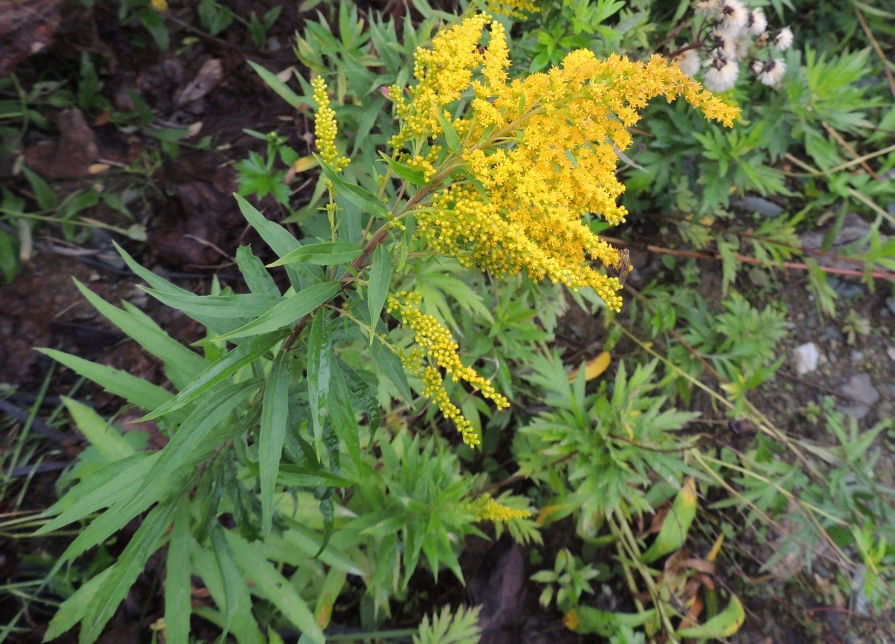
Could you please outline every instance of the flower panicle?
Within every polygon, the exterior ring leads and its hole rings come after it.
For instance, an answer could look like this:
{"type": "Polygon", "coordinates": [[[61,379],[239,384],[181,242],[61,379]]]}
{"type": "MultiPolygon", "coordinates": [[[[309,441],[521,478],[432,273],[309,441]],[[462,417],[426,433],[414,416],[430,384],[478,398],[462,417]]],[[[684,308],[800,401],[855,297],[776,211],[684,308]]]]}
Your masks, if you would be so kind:
{"type": "Polygon", "coordinates": [[[475,430],[456,405],[452,403],[445,389],[441,369],[456,382],[461,380],[467,382],[485,398],[494,402],[498,409],[508,408],[510,402],[496,391],[490,380],[482,377],[472,368],[463,365],[458,354],[458,347],[449,331],[432,316],[423,313],[418,309],[422,299],[418,293],[400,292],[388,298],[387,312],[399,314],[404,324],[413,331],[417,347],[400,355],[404,369],[421,377],[425,386],[423,394],[436,404],[444,416],[454,422],[467,445],[476,446],[479,440],[475,430]],[[428,360],[435,364],[426,364],[428,360]]]}
{"type": "Polygon", "coordinates": [[[628,211],[617,203],[625,188],[616,176],[617,149],[624,150],[633,143],[629,128],[638,122],[641,110],[657,95],[670,100],[682,97],[712,119],[731,126],[739,111],[707,92],[676,65],[656,55],[647,62],[636,62],[614,55],[602,61],[587,49],[568,53],[561,66],[517,80],[507,79],[510,63],[504,27],[479,13],[437,35],[430,49],[417,50],[415,72],[418,83],[407,95],[394,88],[390,92],[402,123],[401,132],[391,143],[398,149],[422,138],[437,139],[442,133],[442,123],[453,115],[444,108],[471,89],[473,97],[466,111],[451,122],[463,143],[455,158],[469,180],[432,187],[431,202],[413,212],[418,224],[416,234],[435,252],[455,257],[464,265],[483,268],[498,276],[526,271],[534,280],[549,279],[573,289],[591,286],[613,311],[621,308],[620,280],[605,274],[589,262],[616,267],[620,261],[619,251],[593,233],[582,219],[591,212],[613,224],[623,223],[628,211]],[[487,47],[479,48],[483,30],[490,32],[487,47]]]}
{"type": "Polygon", "coordinates": [[[326,83],[321,76],[316,76],[311,83],[313,90],[313,97],[318,107],[315,118],[315,144],[324,162],[338,172],[349,164],[349,159],[339,155],[335,142],[338,131],[337,123],[334,110],[330,106],[326,83]]]}

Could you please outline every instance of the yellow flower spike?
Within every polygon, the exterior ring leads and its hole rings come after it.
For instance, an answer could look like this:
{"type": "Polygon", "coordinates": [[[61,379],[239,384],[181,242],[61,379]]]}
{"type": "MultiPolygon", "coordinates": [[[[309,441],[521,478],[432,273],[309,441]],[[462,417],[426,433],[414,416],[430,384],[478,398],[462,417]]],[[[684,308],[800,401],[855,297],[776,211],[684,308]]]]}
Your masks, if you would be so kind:
{"type": "Polygon", "coordinates": [[[337,124],[334,111],[330,106],[326,83],[321,76],[316,76],[311,83],[313,90],[313,97],[318,107],[315,119],[315,144],[324,162],[338,172],[349,164],[349,159],[339,156],[335,143],[337,132],[337,124]]]}
{"type": "Polygon", "coordinates": [[[503,505],[494,499],[489,494],[485,494],[469,502],[467,506],[470,511],[475,517],[477,521],[505,522],[514,519],[530,517],[532,513],[527,510],[514,509],[503,505]]]}

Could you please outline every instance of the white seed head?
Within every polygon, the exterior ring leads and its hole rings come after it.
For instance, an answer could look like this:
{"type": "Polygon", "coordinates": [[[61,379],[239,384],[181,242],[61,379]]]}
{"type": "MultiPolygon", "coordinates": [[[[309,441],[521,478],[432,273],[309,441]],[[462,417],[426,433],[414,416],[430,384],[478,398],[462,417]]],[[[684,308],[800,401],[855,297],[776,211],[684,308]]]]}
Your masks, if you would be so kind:
{"type": "Polygon", "coordinates": [[[773,40],[773,44],[778,51],[783,52],[787,50],[792,45],[794,38],[792,31],[789,27],[783,27],[776,35],[773,40]]]}
{"type": "Polygon", "coordinates": [[[726,32],[732,36],[738,35],[746,25],[750,14],[740,0],[724,0],[721,7],[721,17],[717,25],[718,30],[726,32]]]}
{"type": "Polygon", "coordinates": [[[682,72],[691,77],[695,75],[699,70],[701,66],[701,60],[698,53],[695,49],[691,49],[684,52],[675,58],[682,72]]]}
{"type": "Polygon", "coordinates": [[[714,58],[709,61],[707,70],[704,76],[703,84],[706,89],[715,92],[722,92],[726,91],[734,86],[738,77],[739,71],[739,66],[733,61],[722,58],[714,58]]]}
{"type": "Polygon", "coordinates": [[[768,23],[767,19],[762,8],[761,7],[751,10],[746,25],[749,35],[757,36],[764,32],[768,23]]]}
{"type": "Polygon", "coordinates": [[[786,68],[785,61],[781,59],[774,59],[764,62],[763,69],[758,75],[758,80],[763,84],[769,86],[776,86],[785,74],[786,68]]]}

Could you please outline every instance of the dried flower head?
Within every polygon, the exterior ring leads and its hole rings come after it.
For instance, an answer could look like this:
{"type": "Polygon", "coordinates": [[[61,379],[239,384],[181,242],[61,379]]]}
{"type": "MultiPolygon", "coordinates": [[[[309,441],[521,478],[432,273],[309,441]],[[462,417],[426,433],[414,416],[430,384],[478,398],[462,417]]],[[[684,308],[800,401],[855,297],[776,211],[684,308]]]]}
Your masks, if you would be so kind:
{"type": "Polygon", "coordinates": [[[792,45],[794,38],[792,31],[789,27],[784,27],[777,32],[773,39],[773,44],[776,49],[781,52],[786,51],[792,45]]]}
{"type": "Polygon", "coordinates": [[[753,70],[757,75],[759,81],[763,84],[769,86],[776,86],[785,74],[786,68],[785,61],[781,59],[774,59],[761,63],[761,70],[756,72],[753,65],[753,70]]]}
{"type": "Polygon", "coordinates": [[[717,13],[720,9],[720,0],[699,0],[694,3],[693,7],[696,12],[705,15],[709,15],[717,13]]]}
{"type": "Polygon", "coordinates": [[[696,75],[700,69],[702,64],[699,54],[695,49],[690,49],[681,54],[674,59],[678,64],[682,72],[691,77],[696,75]]]}
{"type": "Polygon", "coordinates": [[[704,78],[704,86],[711,91],[719,92],[723,92],[732,88],[735,84],[739,74],[739,66],[732,60],[721,58],[714,58],[707,61],[708,69],[705,73],[704,78]]]}
{"type": "Polygon", "coordinates": [[[708,39],[709,44],[708,48],[714,58],[736,59],[736,40],[726,32],[720,31],[714,31],[708,39]]]}
{"type": "Polygon", "coordinates": [[[759,7],[752,10],[750,13],[745,27],[750,35],[757,36],[764,32],[768,23],[767,19],[762,8],[759,7]]]}

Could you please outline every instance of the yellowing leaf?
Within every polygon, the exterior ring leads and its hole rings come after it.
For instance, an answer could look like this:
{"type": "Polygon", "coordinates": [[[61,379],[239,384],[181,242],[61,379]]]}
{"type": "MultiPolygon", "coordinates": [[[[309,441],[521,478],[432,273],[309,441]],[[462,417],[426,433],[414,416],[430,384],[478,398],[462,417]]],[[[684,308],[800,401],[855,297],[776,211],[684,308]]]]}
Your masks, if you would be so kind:
{"type": "Polygon", "coordinates": [[[724,534],[721,534],[713,545],[712,549],[706,558],[706,561],[710,562],[714,562],[717,557],[719,553],[724,540],[724,534]]]}
{"type": "MultiPolygon", "coordinates": [[[[586,381],[592,380],[604,373],[608,367],[611,361],[611,357],[610,353],[604,351],[586,363],[585,368],[585,377],[586,381]]],[[[569,381],[574,381],[579,371],[578,369],[574,369],[568,376],[569,381]]]]}
{"type": "Polygon", "coordinates": [[[91,164],[88,168],[88,173],[92,175],[100,174],[105,172],[110,169],[110,165],[105,163],[97,163],[91,164]]]}
{"type": "Polygon", "coordinates": [[[741,603],[735,595],[731,595],[731,600],[726,609],[702,625],[678,630],[677,637],[684,638],[716,639],[729,637],[737,632],[745,620],[745,612],[741,603]]]}
{"type": "Polygon", "coordinates": [[[300,173],[308,170],[317,166],[318,164],[316,159],[312,156],[305,156],[307,157],[302,157],[295,161],[293,165],[293,169],[296,173],[300,173]]]}
{"type": "Polygon", "coordinates": [[[151,5],[159,11],[165,11],[168,9],[168,5],[167,0],[151,0],[151,5]]]}
{"type": "Polygon", "coordinates": [[[694,477],[688,477],[684,482],[682,489],[678,494],[655,540],[651,546],[641,557],[641,561],[649,563],[680,548],[686,539],[689,528],[696,514],[697,504],[696,484],[694,477]]]}

